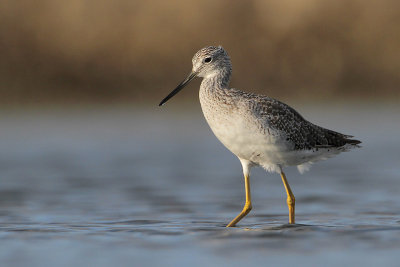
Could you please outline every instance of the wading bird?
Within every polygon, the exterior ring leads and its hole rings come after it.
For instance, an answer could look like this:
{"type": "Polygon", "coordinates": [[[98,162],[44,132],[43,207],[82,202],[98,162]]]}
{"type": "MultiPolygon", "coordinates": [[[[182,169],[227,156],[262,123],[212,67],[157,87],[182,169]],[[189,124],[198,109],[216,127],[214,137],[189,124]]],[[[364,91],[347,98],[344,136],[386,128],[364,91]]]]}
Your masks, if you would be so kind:
{"type": "Polygon", "coordinates": [[[289,224],[295,224],[295,198],[284,173],[283,168],[287,166],[296,166],[300,172],[308,169],[311,163],[328,158],[342,152],[358,147],[361,142],[350,138],[353,137],[320,127],[304,119],[299,113],[289,106],[279,101],[269,97],[245,92],[228,87],[232,71],[231,60],[227,53],[222,47],[209,46],[198,51],[192,59],[193,69],[186,79],[179,84],[170,94],[161,101],[160,107],[196,77],[202,77],[199,95],[202,110],[206,120],[216,137],[233,153],[238,157],[242,165],[245,181],[246,202],[243,209],[226,227],[233,227],[252,210],[250,186],[250,168],[254,166],[260,166],[270,172],[276,172],[280,174],[287,194],[287,203],[289,210],[289,224]]]}

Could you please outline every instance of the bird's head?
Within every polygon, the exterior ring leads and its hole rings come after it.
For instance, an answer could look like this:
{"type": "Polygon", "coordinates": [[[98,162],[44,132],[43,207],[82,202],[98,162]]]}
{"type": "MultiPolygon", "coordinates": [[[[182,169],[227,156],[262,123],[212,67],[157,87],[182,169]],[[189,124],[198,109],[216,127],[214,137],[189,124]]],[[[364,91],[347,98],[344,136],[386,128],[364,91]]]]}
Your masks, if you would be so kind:
{"type": "Polygon", "coordinates": [[[184,81],[183,81],[166,97],[160,102],[159,107],[165,103],[182,89],[192,80],[196,77],[211,78],[217,75],[225,72],[230,74],[232,69],[231,64],[230,58],[226,51],[220,46],[209,46],[199,50],[193,57],[192,60],[193,67],[191,72],[184,81]]]}

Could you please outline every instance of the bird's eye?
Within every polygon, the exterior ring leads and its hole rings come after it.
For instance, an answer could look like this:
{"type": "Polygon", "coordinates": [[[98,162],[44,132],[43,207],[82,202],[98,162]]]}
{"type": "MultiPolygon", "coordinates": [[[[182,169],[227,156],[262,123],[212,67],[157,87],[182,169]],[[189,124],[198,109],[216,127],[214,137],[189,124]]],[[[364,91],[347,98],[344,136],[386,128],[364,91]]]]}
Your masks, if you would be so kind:
{"type": "Polygon", "coordinates": [[[204,59],[204,62],[207,63],[211,62],[212,58],[210,57],[208,57],[204,59]]]}

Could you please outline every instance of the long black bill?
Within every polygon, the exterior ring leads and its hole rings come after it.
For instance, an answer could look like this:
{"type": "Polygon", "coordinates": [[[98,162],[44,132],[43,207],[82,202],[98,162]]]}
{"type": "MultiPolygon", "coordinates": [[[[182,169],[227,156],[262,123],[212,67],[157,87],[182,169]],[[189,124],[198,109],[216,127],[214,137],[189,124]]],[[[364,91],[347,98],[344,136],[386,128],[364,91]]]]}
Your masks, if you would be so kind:
{"type": "Polygon", "coordinates": [[[167,96],[160,102],[159,106],[161,106],[164,104],[171,98],[175,95],[181,90],[192,80],[196,77],[197,73],[195,72],[191,72],[184,81],[183,81],[167,96]]]}

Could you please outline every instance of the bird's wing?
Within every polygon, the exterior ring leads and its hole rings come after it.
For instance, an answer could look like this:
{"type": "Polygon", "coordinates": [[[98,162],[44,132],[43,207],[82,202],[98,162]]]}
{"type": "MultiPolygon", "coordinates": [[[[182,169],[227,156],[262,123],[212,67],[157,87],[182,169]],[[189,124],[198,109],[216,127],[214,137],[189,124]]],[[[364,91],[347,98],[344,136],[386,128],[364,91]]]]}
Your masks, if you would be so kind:
{"type": "Polygon", "coordinates": [[[352,136],[342,134],[313,124],[305,119],[294,109],[284,103],[272,98],[260,95],[242,92],[238,90],[240,92],[247,95],[242,99],[246,99],[247,104],[249,109],[258,120],[264,123],[263,127],[269,127],[279,132],[279,135],[286,137],[287,141],[293,143],[295,149],[310,149],[319,148],[340,147],[346,144],[357,144],[361,141],[348,139],[352,137],[352,136]]]}

